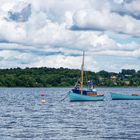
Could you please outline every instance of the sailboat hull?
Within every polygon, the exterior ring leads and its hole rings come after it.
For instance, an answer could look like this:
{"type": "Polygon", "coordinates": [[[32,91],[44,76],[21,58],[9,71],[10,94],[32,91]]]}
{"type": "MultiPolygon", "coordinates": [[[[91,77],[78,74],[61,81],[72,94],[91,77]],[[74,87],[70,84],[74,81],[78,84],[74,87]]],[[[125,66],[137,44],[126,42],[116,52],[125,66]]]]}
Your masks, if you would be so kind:
{"type": "Polygon", "coordinates": [[[104,96],[89,96],[75,93],[71,91],[70,93],[69,91],[69,97],[70,101],[103,101],[104,100],[104,96]]]}
{"type": "Polygon", "coordinates": [[[110,93],[111,95],[112,100],[140,100],[140,96],[136,96],[128,95],[124,95],[116,93],[110,93]]]}

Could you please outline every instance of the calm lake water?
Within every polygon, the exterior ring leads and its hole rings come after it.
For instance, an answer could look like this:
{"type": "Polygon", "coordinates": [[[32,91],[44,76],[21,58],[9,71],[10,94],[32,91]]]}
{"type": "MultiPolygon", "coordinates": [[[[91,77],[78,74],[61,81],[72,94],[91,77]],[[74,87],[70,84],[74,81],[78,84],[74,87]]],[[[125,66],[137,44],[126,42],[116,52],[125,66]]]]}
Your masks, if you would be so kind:
{"type": "Polygon", "coordinates": [[[140,93],[140,89],[132,88],[101,88],[97,89],[99,93],[105,93],[105,101],[89,102],[69,102],[69,99],[67,98],[63,101],[61,101],[66,95],[70,89],[66,88],[0,88],[0,140],[26,140],[30,139],[35,140],[115,140],[123,139],[130,140],[140,140],[140,100],[124,100],[118,101],[120,100],[113,101],[111,100],[109,92],[116,92],[126,94],[136,93],[140,93]],[[40,103],[43,99],[47,100],[46,104],[40,103]],[[43,91],[47,96],[39,96],[43,91]]]}

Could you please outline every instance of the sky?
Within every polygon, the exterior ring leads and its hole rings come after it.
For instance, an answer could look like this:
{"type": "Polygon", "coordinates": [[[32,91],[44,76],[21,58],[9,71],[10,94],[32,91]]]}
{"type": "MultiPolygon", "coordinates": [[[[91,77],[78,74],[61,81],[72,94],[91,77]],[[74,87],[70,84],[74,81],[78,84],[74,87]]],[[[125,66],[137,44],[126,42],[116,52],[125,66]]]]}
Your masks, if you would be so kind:
{"type": "Polygon", "coordinates": [[[140,0],[1,0],[0,9],[0,69],[7,68],[14,68],[19,67],[23,68],[30,67],[53,67],[57,68],[62,67],[76,69],[80,69],[82,58],[82,51],[85,51],[85,69],[97,72],[97,71],[104,70],[111,72],[119,72],[123,69],[133,69],[140,70],[140,63],[139,65],[140,57],[140,0]]]}

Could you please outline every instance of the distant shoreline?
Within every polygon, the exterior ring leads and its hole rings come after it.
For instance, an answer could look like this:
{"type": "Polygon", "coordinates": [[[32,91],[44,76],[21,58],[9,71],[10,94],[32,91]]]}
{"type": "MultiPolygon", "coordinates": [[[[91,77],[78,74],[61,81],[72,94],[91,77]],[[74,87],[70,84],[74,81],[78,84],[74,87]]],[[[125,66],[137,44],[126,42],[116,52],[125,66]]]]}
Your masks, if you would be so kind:
{"type": "MultiPolygon", "coordinates": [[[[70,88],[70,89],[75,87],[0,87],[1,88],[70,88]]],[[[138,87],[132,86],[134,87],[128,87],[124,86],[126,87],[95,87],[96,89],[101,88],[140,88],[138,85],[138,87]]],[[[86,87],[85,86],[85,88],[86,88],[86,87]]]]}
{"type": "MultiPolygon", "coordinates": [[[[23,69],[19,68],[1,69],[0,70],[0,87],[73,87],[81,75],[81,71],[79,69],[75,69],[61,68],[63,67],[57,68],[53,68],[42,67],[38,68],[27,68],[23,69]]],[[[122,69],[122,71],[118,73],[112,72],[108,72],[103,70],[98,72],[86,71],[85,70],[84,76],[85,74],[84,85],[86,85],[87,80],[91,80],[95,86],[96,87],[101,87],[105,88],[108,87],[115,88],[124,87],[122,88],[129,87],[140,87],[140,70],[138,71],[137,71],[133,69],[122,69]]]]}

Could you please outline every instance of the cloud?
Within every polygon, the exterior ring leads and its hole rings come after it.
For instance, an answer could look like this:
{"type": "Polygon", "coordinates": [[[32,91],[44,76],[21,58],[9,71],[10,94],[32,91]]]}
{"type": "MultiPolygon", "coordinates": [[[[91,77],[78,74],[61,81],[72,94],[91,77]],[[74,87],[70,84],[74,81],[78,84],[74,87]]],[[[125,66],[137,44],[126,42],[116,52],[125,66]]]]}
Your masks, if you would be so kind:
{"type": "Polygon", "coordinates": [[[18,22],[24,22],[28,21],[29,18],[31,14],[31,4],[26,5],[22,10],[21,8],[19,12],[17,11],[13,12],[15,11],[10,11],[8,12],[8,16],[7,20],[12,20],[18,22]]]}
{"type": "Polygon", "coordinates": [[[21,42],[25,41],[26,35],[26,31],[24,29],[25,25],[21,24],[20,25],[16,23],[12,22],[13,23],[9,22],[8,22],[2,19],[0,19],[0,40],[3,40],[11,42],[21,42]]]}
{"type": "Polygon", "coordinates": [[[133,58],[133,62],[137,65],[139,65],[135,63],[140,56],[140,42],[133,39],[135,36],[140,37],[140,20],[132,15],[133,11],[138,18],[138,9],[136,6],[136,4],[129,0],[122,0],[118,1],[112,0],[107,1],[105,0],[86,0],[88,1],[82,0],[70,1],[66,0],[62,1],[52,0],[45,1],[45,0],[36,1],[32,0],[29,1],[25,0],[2,0],[2,3],[0,7],[0,63],[1,67],[31,67],[35,66],[37,67],[41,66],[56,67],[80,68],[81,62],[81,55],[83,50],[87,51],[86,52],[86,63],[88,68],[92,70],[96,70],[107,69],[111,64],[113,72],[118,67],[122,67],[124,63],[114,65],[115,61],[107,62],[115,57],[122,58],[133,58]],[[104,56],[110,59],[106,60],[98,60],[104,56]],[[119,14],[123,10],[123,15],[119,14]],[[74,30],[70,27],[75,27],[75,30],[74,30]]]}
{"type": "Polygon", "coordinates": [[[131,16],[131,17],[136,19],[139,20],[140,18],[140,14],[139,10],[140,12],[139,8],[140,10],[139,4],[140,6],[140,1],[138,0],[119,0],[121,1],[115,0],[114,1],[112,0],[113,1],[110,0],[110,5],[109,3],[110,7],[110,11],[114,12],[121,15],[122,16],[126,15],[131,16]]]}
{"type": "Polygon", "coordinates": [[[140,19],[140,1],[138,0],[134,0],[128,3],[126,3],[125,2],[124,7],[126,10],[126,11],[135,16],[135,17],[140,19]]]}
{"type": "Polygon", "coordinates": [[[81,10],[76,12],[73,17],[74,23],[74,24],[77,28],[84,29],[98,30],[109,31],[113,31],[117,33],[122,33],[136,36],[140,36],[140,21],[135,19],[131,17],[126,15],[124,16],[122,16],[116,13],[113,13],[109,11],[98,11],[90,9],[91,10],[81,10]]]}

